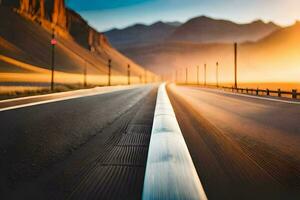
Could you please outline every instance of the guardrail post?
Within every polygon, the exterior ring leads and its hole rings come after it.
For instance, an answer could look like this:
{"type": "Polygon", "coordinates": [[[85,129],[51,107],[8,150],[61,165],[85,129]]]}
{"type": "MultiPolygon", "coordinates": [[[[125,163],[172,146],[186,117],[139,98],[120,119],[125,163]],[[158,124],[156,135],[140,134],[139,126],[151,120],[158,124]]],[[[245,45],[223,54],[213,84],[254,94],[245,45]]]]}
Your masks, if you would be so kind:
{"type": "Polygon", "coordinates": [[[281,89],[278,89],[278,97],[279,97],[283,96],[281,94],[281,89]]]}
{"type": "Polygon", "coordinates": [[[256,92],[257,97],[259,94],[259,89],[257,87],[256,92]]]}
{"type": "Polygon", "coordinates": [[[246,89],[246,93],[248,94],[249,93],[249,89],[247,87],[246,89]]]}
{"type": "Polygon", "coordinates": [[[297,97],[297,91],[298,90],[294,89],[292,91],[292,98],[296,99],[297,97]]]}
{"type": "Polygon", "coordinates": [[[270,93],[269,89],[266,89],[267,96],[271,95],[270,94],[270,93]]]}

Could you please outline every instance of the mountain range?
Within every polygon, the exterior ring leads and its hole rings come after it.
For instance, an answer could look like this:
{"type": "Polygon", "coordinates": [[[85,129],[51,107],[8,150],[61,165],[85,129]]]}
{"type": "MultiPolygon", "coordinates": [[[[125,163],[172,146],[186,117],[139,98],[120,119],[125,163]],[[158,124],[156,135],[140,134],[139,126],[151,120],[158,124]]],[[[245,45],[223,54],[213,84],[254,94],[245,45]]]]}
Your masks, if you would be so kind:
{"type": "Polygon", "coordinates": [[[263,21],[259,20],[246,24],[238,24],[230,21],[213,19],[205,16],[201,16],[199,17],[193,18],[182,24],[178,22],[169,23],[167,22],[157,22],[148,26],[142,24],[138,24],[122,29],[114,29],[103,33],[109,38],[112,45],[117,48],[120,49],[137,46],[166,42],[180,42],[203,43],[228,43],[237,42],[256,41],[281,28],[272,22],[268,23],[264,23],[263,21]]]}
{"type": "MultiPolygon", "coordinates": [[[[190,74],[189,78],[196,81],[196,66],[200,66],[201,72],[203,78],[203,65],[207,63],[207,80],[213,83],[215,80],[215,66],[218,61],[220,65],[220,80],[224,82],[232,82],[233,78],[234,54],[233,42],[238,42],[238,72],[240,81],[247,82],[256,82],[262,80],[272,82],[280,82],[291,81],[298,82],[300,60],[299,54],[300,50],[300,23],[297,22],[293,25],[286,27],[281,27],[271,22],[267,24],[260,20],[245,24],[239,24],[224,20],[217,20],[202,16],[190,20],[176,27],[172,26],[167,33],[161,29],[154,32],[162,31],[163,37],[156,37],[156,42],[144,42],[143,38],[144,34],[141,30],[138,35],[139,40],[134,40],[135,34],[131,26],[121,31],[114,31],[114,35],[121,34],[124,39],[123,43],[128,42],[126,47],[121,45],[119,46],[121,40],[115,40],[108,31],[104,34],[109,38],[110,42],[118,48],[123,53],[140,64],[158,73],[162,74],[166,77],[175,79],[175,71],[177,71],[182,81],[186,78],[184,74],[187,68],[190,74]],[[126,41],[127,36],[133,38],[130,42],[126,41]],[[126,31],[131,30],[130,34],[126,31]]],[[[156,26],[143,26],[145,30],[156,26]]],[[[166,22],[160,25],[170,27],[166,22]]],[[[147,35],[147,38],[152,36],[147,35]]]]}

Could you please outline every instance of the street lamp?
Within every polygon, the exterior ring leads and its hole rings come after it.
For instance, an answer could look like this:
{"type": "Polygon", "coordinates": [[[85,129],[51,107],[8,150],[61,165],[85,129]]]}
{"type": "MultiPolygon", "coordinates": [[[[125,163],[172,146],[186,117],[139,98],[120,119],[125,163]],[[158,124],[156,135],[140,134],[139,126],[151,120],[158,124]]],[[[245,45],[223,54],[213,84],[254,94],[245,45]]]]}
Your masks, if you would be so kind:
{"type": "Polygon", "coordinates": [[[197,66],[197,85],[199,85],[199,66],[197,66]]]}
{"type": "Polygon", "coordinates": [[[216,86],[219,87],[219,64],[217,61],[216,66],[216,86]]]}
{"type": "Polygon", "coordinates": [[[112,60],[110,58],[108,61],[108,86],[111,86],[111,64],[112,60]]]}
{"type": "Polygon", "coordinates": [[[235,83],[234,84],[235,88],[239,87],[237,85],[237,43],[234,43],[234,75],[235,83]]]}
{"type": "Polygon", "coordinates": [[[128,63],[128,75],[127,73],[128,77],[128,85],[132,84],[130,82],[130,65],[128,63]]]}
{"type": "Polygon", "coordinates": [[[55,30],[56,29],[52,28],[52,37],[51,41],[52,51],[51,66],[51,91],[55,90],[54,89],[54,75],[55,65],[54,67],[55,63],[55,47],[57,43],[57,41],[55,37],[55,30]]]}
{"type": "Polygon", "coordinates": [[[206,70],[207,66],[208,65],[204,64],[204,86],[206,86],[206,70]]]}

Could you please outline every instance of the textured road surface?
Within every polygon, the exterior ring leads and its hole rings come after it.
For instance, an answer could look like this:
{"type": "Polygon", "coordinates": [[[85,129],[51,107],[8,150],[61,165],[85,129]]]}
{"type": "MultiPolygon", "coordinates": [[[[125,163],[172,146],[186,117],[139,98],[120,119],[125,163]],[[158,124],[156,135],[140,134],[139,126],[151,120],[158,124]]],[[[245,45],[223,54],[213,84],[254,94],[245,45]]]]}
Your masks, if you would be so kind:
{"type": "Polygon", "coordinates": [[[296,105],[284,103],[261,100],[229,94],[224,94],[211,90],[203,89],[192,87],[169,85],[168,92],[180,126],[199,176],[207,195],[208,199],[299,199],[300,193],[300,105],[296,105]]]}
{"type": "Polygon", "coordinates": [[[0,112],[1,129],[0,140],[0,192],[3,199],[140,199],[142,190],[146,162],[154,111],[157,90],[156,86],[147,86],[137,88],[98,95],[67,100],[0,112]]]}

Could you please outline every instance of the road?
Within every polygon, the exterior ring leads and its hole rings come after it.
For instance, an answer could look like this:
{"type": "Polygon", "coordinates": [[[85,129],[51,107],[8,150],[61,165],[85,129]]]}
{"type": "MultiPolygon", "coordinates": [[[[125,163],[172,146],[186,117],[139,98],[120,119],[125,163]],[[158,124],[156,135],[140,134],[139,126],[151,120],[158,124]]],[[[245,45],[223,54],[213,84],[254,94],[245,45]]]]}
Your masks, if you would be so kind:
{"type": "Polygon", "coordinates": [[[0,139],[0,193],[2,199],[140,199],[142,191],[147,155],[153,119],[157,89],[153,84],[100,94],[95,94],[57,101],[0,111],[1,130],[0,139]]]}
{"type": "Polygon", "coordinates": [[[300,195],[300,105],[277,102],[234,95],[229,93],[224,93],[211,89],[203,89],[196,87],[192,87],[168,85],[168,93],[182,131],[200,179],[207,195],[208,199],[299,199],[300,195]]]}
{"type": "MultiPolygon", "coordinates": [[[[1,132],[0,137],[0,192],[2,199],[141,199],[148,151],[156,100],[157,86],[153,85],[140,86],[99,91],[89,90],[23,99],[0,103],[1,132]]],[[[283,102],[252,98],[221,92],[217,90],[183,86],[168,85],[167,90],[180,127],[195,167],[208,199],[298,199],[300,195],[300,104],[291,104],[283,102]]]]}

